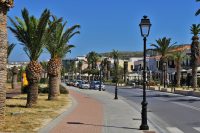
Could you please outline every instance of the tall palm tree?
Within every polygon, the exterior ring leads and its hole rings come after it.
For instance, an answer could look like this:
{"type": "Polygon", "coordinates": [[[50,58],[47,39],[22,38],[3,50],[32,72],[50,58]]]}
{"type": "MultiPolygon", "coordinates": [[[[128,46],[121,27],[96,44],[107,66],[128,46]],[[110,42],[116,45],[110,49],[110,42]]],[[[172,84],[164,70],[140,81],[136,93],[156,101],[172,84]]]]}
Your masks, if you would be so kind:
{"type": "Polygon", "coordinates": [[[176,86],[179,87],[180,86],[181,74],[181,67],[182,69],[181,65],[182,61],[187,57],[184,51],[179,51],[177,52],[173,52],[173,55],[172,53],[171,58],[175,61],[176,75],[176,82],[177,80],[176,86]]]}
{"type": "Polygon", "coordinates": [[[117,90],[118,92],[117,86],[119,79],[119,74],[118,76],[119,71],[118,73],[119,65],[119,52],[117,50],[113,50],[111,53],[111,56],[114,60],[114,80],[116,84],[115,89],[115,95],[114,99],[118,99],[118,97],[117,90]]]}
{"type": "Polygon", "coordinates": [[[13,7],[14,1],[12,0],[0,0],[0,33],[0,82],[1,80],[0,88],[0,126],[5,124],[5,107],[6,91],[5,86],[7,78],[7,71],[6,67],[7,63],[7,13],[10,8],[13,7]]]}
{"type": "Polygon", "coordinates": [[[59,19],[55,16],[52,17],[53,21],[49,21],[47,31],[45,36],[46,48],[50,54],[51,56],[51,58],[49,62],[48,61],[48,66],[49,84],[49,92],[48,99],[51,100],[57,99],[57,97],[59,94],[59,85],[60,81],[59,81],[61,74],[61,61],[64,56],[69,52],[71,51],[69,50],[75,46],[73,45],[68,45],[70,39],[75,35],[81,33],[76,29],[80,28],[80,25],[75,25],[65,30],[65,25],[66,27],[67,22],[62,23],[62,18],[59,19]]]}
{"type": "Polygon", "coordinates": [[[110,79],[111,67],[111,61],[109,59],[107,62],[107,76],[106,77],[108,81],[110,79]]]}
{"type": "MultiPolygon", "coordinates": [[[[198,9],[195,14],[197,17],[200,13],[200,9],[198,9]]],[[[200,0],[196,0],[196,2],[200,2],[200,0]]]]}
{"type": "Polygon", "coordinates": [[[79,79],[83,79],[81,77],[83,64],[83,61],[80,60],[77,65],[77,69],[79,70],[79,79]]]}
{"type": "Polygon", "coordinates": [[[191,48],[191,61],[192,65],[191,63],[192,69],[192,87],[195,91],[197,87],[197,69],[199,54],[200,56],[199,49],[199,40],[198,42],[199,38],[198,35],[200,31],[200,24],[194,24],[190,27],[191,33],[192,35],[193,33],[191,48]]]}
{"type": "Polygon", "coordinates": [[[42,49],[44,45],[43,39],[45,31],[46,26],[50,16],[50,11],[46,10],[44,10],[39,19],[38,19],[33,16],[29,16],[29,13],[27,9],[23,9],[22,12],[22,16],[23,20],[17,17],[15,17],[16,19],[16,23],[12,18],[8,17],[13,25],[13,27],[9,27],[9,28],[14,34],[24,47],[24,50],[28,57],[29,57],[30,61],[26,68],[26,72],[28,83],[28,91],[26,107],[31,107],[35,104],[37,103],[38,95],[38,85],[42,69],[42,68],[39,62],[38,64],[38,59],[42,52],[42,49]]]}
{"type": "MultiPolygon", "coordinates": [[[[154,49],[152,49],[161,55],[160,61],[160,65],[159,68],[162,72],[162,74],[164,70],[163,67],[163,63],[165,62],[167,63],[169,55],[171,54],[170,51],[176,43],[171,44],[171,38],[170,38],[162,37],[164,38],[160,38],[157,40],[156,41],[157,44],[152,44],[150,45],[154,47],[154,49]]],[[[164,82],[163,79],[164,81],[164,76],[167,76],[163,74],[161,75],[162,77],[162,81],[161,79],[162,84],[164,82]]]]}
{"type": "Polygon", "coordinates": [[[124,61],[124,69],[123,67],[124,71],[123,70],[124,78],[124,82],[126,83],[127,82],[127,78],[128,68],[128,61],[124,61]]]}
{"type": "Polygon", "coordinates": [[[76,67],[76,65],[75,60],[71,60],[70,63],[70,71],[72,76],[72,80],[74,80],[74,75],[76,67]]]}
{"type": "Polygon", "coordinates": [[[88,68],[90,71],[91,74],[92,72],[92,78],[94,81],[94,76],[97,71],[97,63],[100,59],[100,56],[98,55],[99,54],[94,51],[92,51],[88,53],[86,59],[87,57],[88,64],[88,68]]]}
{"type": "Polygon", "coordinates": [[[108,70],[107,71],[107,66],[108,58],[104,58],[102,62],[102,66],[103,74],[103,80],[105,80],[107,76],[108,70]]]}
{"type": "MultiPolygon", "coordinates": [[[[12,44],[14,43],[10,44],[8,42],[7,56],[7,64],[9,61],[8,62],[9,58],[9,57],[14,48],[16,44],[12,44]]],[[[11,72],[13,74],[16,72],[11,71],[15,69],[10,70],[12,69],[8,68],[7,71],[7,82],[11,76],[11,72]]],[[[13,85],[13,82],[12,83],[13,85]]]]}

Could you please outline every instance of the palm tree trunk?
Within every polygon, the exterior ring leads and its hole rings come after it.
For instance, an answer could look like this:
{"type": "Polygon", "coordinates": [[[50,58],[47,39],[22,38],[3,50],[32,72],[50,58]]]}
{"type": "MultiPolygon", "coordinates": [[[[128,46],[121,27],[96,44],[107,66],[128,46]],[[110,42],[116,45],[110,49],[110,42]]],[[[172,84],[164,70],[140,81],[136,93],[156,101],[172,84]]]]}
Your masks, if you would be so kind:
{"type": "Polygon", "coordinates": [[[57,85],[57,92],[59,96],[60,94],[60,90],[61,78],[61,65],[59,68],[58,78],[57,85]]]}
{"type": "Polygon", "coordinates": [[[198,44],[199,46],[198,38],[199,40],[198,36],[193,36],[192,41],[193,39],[191,46],[191,52],[192,56],[191,54],[192,68],[192,87],[195,91],[197,87],[197,71],[198,61],[197,61],[199,57],[199,48],[198,44]]]}
{"type": "Polygon", "coordinates": [[[31,108],[33,105],[37,104],[38,94],[38,83],[39,83],[42,70],[42,66],[36,61],[32,61],[27,65],[26,70],[26,74],[28,82],[28,88],[27,101],[26,106],[27,108],[31,108]]]}
{"type": "Polygon", "coordinates": [[[7,67],[6,69],[7,61],[7,14],[7,9],[5,5],[0,4],[0,126],[4,125],[5,123],[5,108],[6,92],[6,88],[5,86],[7,78],[7,67]]]}
{"type": "Polygon", "coordinates": [[[192,66],[192,87],[195,91],[197,87],[197,67],[196,66],[192,66]]]}
{"type": "Polygon", "coordinates": [[[13,74],[12,81],[12,89],[16,89],[18,84],[17,83],[17,74],[13,74]]]}
{"type": "Polygon", "coordinates": [[[38,94],[38,80],[28,80],[28,87],[27,102],[26,107],[29,108],[36,104],[37,104],[38,94]]]}
{"type": "Polygon", "coordinates": [[[57,87],[58,89],[58,84],[59,76],[57,76],[49,75],[49,89],[48,100],[53,100],[57,99],[58,95],[59,95],[58,91],[57,87]]]}
{"type": "Polygon", "coordinates": [[[176,86],[179,87],[180,86],[181,72],[181,64],[179,63],[177,63],[178,65],[176,69],[177,69],[176,72],[177,70],[176,78],[176,82],[177,80],[176,86]]]}

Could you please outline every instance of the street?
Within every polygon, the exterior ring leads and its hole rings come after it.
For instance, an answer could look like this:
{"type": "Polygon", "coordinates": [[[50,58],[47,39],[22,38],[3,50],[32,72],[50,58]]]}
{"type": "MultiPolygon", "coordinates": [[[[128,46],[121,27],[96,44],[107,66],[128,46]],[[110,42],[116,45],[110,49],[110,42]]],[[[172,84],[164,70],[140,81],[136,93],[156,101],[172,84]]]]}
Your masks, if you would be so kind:
{"type": "MultiPolygon", "coordinates": [[[[162,92],[147,90],[148,113],[147,116],[148,116],[148,120],[159,132],[164,133],[199,133],[200,131],[200,98],[193,97],[189,96],[185,96],[174,94],[162,92]]],[[[139,111],[141,110],[142,94],[142,89],[119,87],[118,91],[119,99],[122,98],[133,107],[137,109],[139,111]]],[[[113,93],[115,88],[114,86],[106,86],[106,91],[113,93]]],[[[133,117],[135,116],[131,116],[129,117],[133,117]]]]}

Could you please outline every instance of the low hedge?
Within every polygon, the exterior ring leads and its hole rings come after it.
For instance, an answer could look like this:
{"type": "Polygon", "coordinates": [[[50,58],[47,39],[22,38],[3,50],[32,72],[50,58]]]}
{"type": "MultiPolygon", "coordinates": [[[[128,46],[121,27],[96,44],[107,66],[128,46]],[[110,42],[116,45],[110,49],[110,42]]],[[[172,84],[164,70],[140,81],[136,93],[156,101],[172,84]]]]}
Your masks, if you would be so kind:
{"type": "MultiPolygon", "coordinates": [[[[38,93],[48,93],[49,89],[50,88],[46,85],[44,85],[42,84],[43,85],[40,84],[38,89],[38,93]]],[[[69,94],[69,92],[67,88],[65,86],[61,85],[60,86],[60,93],[63,94],[69,94]]],[[[21,92],[24,94],[27,94],[28,90],[28,86],[25,86],[21,88],[21,92]]]]}

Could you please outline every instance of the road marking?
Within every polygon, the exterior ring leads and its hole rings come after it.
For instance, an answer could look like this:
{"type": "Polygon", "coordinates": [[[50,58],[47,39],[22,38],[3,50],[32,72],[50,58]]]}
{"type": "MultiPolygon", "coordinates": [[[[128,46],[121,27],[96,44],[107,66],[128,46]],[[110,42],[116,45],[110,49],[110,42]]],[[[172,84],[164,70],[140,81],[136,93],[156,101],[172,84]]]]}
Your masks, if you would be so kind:
{"type": "Polygon", "coordinates": [[[194,129],[200,132],[200,127],[193,127],[194,129]]]}
{"type": "Polygon", "coordinates": [[[167,127],[167,130],[172,133],[185,133],[179,129],[175,127],[167,127]]]}

